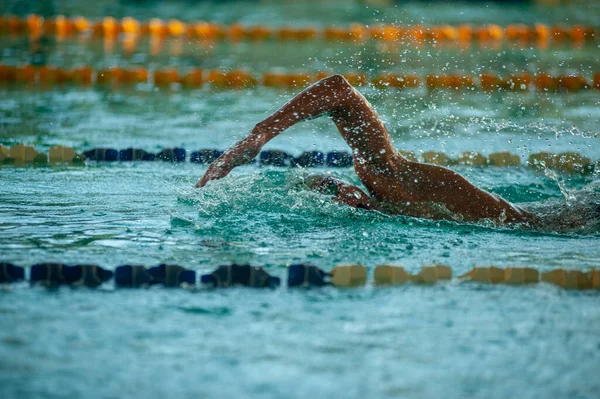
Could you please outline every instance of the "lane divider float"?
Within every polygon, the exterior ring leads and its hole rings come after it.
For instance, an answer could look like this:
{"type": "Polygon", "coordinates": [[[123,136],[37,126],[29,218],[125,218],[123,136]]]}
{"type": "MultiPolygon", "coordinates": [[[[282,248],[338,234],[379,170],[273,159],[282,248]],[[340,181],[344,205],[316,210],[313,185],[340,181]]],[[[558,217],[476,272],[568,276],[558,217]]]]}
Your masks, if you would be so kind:
{"type": "Polygon", "coordinates": [[[313,26],[297,27],[288,26],[274,27],[263,25],[248,26],[237,23],[226,25],[206,21],[186,22],[174,19],[166,21],[156,18],[145,21],[140,21],[131,17],[126,17],[119,20],[109,16],[93,21],[81,16],[70,18],[60,15],[53,18],[46,18],[32,13],[25,18],[7,15],[0,17],[0,33],[15,35],[28,34],[34,38],[43,35],[55,35],[60,38],[83,34],[95,37],[113,38],[122,34],[160,38],[172,37],[205,40],[255,41],[276,40],[289,42],[296,41],[318,40],[359,43],[371,39],[387,42],[405,42],[420,46],[426,43],[434,45],[452,43],[468,46],[472,43],[493,47],[494,43],[502,42],[546,48],[549,43],[579,47],[596,39],[596,29],[591,26],[578,25],[568,26],[555,25],[551,26],[541,23],[531,25],[519,24],[511,24],[504,27],[494,24],[475,26],[469,24],[428,26],[423,25],[403,26],[387,24],[377,24],[370,26],[359,23],[352,23],[345,27],[333,25],[319,28],[313,26]]]}
{"type": "MultiPolygon", "coordinates": [[[[213,271],[199,276],[196,271],[172,264],[163,264],[148,268],[142,265],[120,265],[113,271],[94,265],[67,265],[59,263],[37,263],[29,268],[29,281],[32,286],[41,286],[49,288],[56,288],[63,285],[75,287],[82,286],[94,288],[114,279],[115,286],[119,288],[145,288],[155,285],[170,287],[194,288],[198,285],[208,288],[225,288],[239,286],[259,288],[275,288],[281,286],[281,278],[270,275],[264,268],[247,265],[222,265],[213,271]]],[[[483,284],[529,285],[543,282],[567,289],[585,290],[600,289],[600,270],[594,269],[588,271],[557,269],[540,273],[538,269],[523,267],[498,268],[491,267],[476,267],[454,280],[459,283],[466,281],[483,284]]],[[[324,286],[347,287],[359,287],[368,283],[368,269],[361,265],[338,265],[328,273],[314,265],[304,264],[293,264],[288,267],[287,280],[287,287],[320,287],[324,286]]],[[[444,265],[427,265],[422,267],[418,273],[410,274],[403,267],[394,265],[379,265],[373,269],[373,282],[375,286],[391,286],[411,283],[415,284],[430,285],[452,281],[452,269],[444,265]]],[[[4,262],[0,264],[0,284],[6,284],[19,282],[27,279],[25,268],[4,262]]]]}
{"type": "MultiPolygon", "coordinates": [[[[172,68],[149,70],[143,67],[129,68],[114,67],[95,70],[87,66],[70,69],[46,66],[0,64],[0,84],[16,84],[46,88],[65,85],[107,87],[115,88],[147,84],[160,88],[174,88],[197,89],[206,85],[220,89],[246,89],[259,86],[285,89],[305,87],[332,74],[328,72],[284,72],[270,71],[258,76],[243,69],[221,70],[205,70],[193,68],[184,73],[172,68]]],[[[398,90],[424,88],[430,91],[445,90],[464,90],[471,91],[476,89],[486,92],[526,92],[533,91],[549,93],[575,93],[593,89],[600,90],[600,72],[594,73],[591,79],[579,74],[553,75],[543,72],[532,74],[524,72],[502,77],[496,74],[485,72],[477,75],[459,74],[431,74],[423,77],[413,74],[404,74],[385,72],[372,77],[360,72],[347,72],[342,75],[354,86],[372,86],[379,89],[394,89],[398,90]]]]}
{"type": "MultiPolygon", "coordinates": [[[[122,150],[107,148],[96,148],[77,154],[71,147],[55,146],[50,148],[47,154],[37,152],[33,146],[18,144],[10,148],[0,145],[0,165],[11,166],[39,166],[63,164],[84,165],[86,160],[100,162],[160,161],[175,163],[182,163],[188,161],[192,163],[208,165],[224,153],[215,149],[203,149],[189,153],[183,148],[165,148],[155,154],[141,149],[130,148],[122,150]]],[[[317,151],[306,151],[295,157],[282,150],[264,150],[251,162],[263,166],[290,167],[353,167],[353,157],[351,153],[340,151],[323,152],[317,151]]],[[[413,152],[401,150],[398,152],[410,161],[428,163],[443,166],[453,166],[457,165],[477,167],[517,167],[522,165],[520,156],[508,152],[495,152],[486,156],[478,152],[466,151],[453,158],[442,152],[430,151],[423,152],[420,157],[413,152]]],[[[600,160],[594,163],[591,159],[575,152],[566,152],[558,154],[547,152],[531,153],[525,165],[536,170],[550,169],[572,174],[586,174],[600,171],[600,160]]]]}

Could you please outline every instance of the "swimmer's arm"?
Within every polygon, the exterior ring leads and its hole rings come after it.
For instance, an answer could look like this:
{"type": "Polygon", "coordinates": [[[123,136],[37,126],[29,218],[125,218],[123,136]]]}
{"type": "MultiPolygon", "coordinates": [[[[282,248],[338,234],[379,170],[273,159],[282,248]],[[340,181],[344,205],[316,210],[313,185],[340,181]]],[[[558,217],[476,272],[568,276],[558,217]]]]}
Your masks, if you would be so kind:
{"type": "Polygon", "coordinates": [[[208,181],[224,177],[234,168],[249,162],[255,158],[266,143],[300,121],[310,119],[336,111],[345,110],[348,105],[356,100],[356,92],[349,85],[341,75],[334,75],[323,79],[304,90],[289,101],[270,116],[255,125],[247,137],[240,141],[222,155],[210,166],[205,174],[196,185],[196,187],[203,187],[208,181]]]}
{"type": "Polygon", "coordinates": [[[205,174],[198,182],[195,187],[203,187],[209,180],[219,179],[228,175],[233,168],[250,162],[257,157],[264,143],[264,138],[262,141],[260,136],[253,132],[251,134],[237,143],[218,158],[210,165],[205,174]]]}
{"type": "Polygon", "coordinates": [[[309,187],[323,193],[333,195],[332,199],[337,202],[346,204],[352,207],[366,209],[370,210],[375,209],[375,205],[372,199],[363,191],[357,187],[330,176],[311,176],[306,182],[309,187]]]}

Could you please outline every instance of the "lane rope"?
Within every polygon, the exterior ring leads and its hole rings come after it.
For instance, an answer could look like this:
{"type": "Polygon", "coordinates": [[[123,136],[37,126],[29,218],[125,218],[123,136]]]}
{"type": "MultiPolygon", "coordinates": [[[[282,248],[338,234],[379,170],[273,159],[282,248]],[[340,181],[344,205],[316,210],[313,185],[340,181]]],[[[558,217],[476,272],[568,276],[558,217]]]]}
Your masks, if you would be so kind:
{"type": "Polygon", "coordinates": [[[240,24],[225,25],[206,21],[184,22],[174,19],[166,21],[156,18],[146,21],[142,21],[129,17],[118,19],[108,16],[96,21],[79,16],[71,18],[60,15],[53,18],[45,18],[39,15],[32,14],[24,18],[8,15],[0,16],[0,31],[13,35],[28,34],[34,37],[44,35],[55,35],[60,38],[81,34],[87,34],[93,37],[115,37],[121,34],[158,37],[184,37],[202,40],[259,41],[266,40],[295,41],[318,40],[360,43],[369,39],[391,42],[405,42],[420,46],[426,43],[435,45],[449,43],[457,43],[465,47],[474,42],[484,46],[494,47],[497,43],[506,42],[529,46],[545,48],[551,43],[579,47],[596,39],[596,31],[594,27],[581,25],[565,26],[536,23],[531,25],[519,24],[511,24],[505,27],[494,24],[482,26],[473,26],[469,24],[429,26],[422,25],[402,26],[387,24],[377,24],[370,26],[359,23],[352,23],[345,27],[332,25],[320,28],[310,26],[300,27],[283,26],[279,27],[271,27],[264,25],[247,26],[240,24]]]}
{"type": "MultiPolygon", "coordinates": [[[[39,263],[26,268],[5,262],[0,264],[0,284],[6,284],[29,281],[32,286],[41,286],[49,288],[56,288],[62,285],[95,288],[113,279],[117,288],[146,288],[153,285],[168,287],[195,288],[198,284],[202,287],[223,288],[238,286],[244,286],[258,288],[275,288],[281,286],[281,278],[270,275],[264,268],[247,265],[222,265],[212,272],[198,276],[198,272],[173,264],[163,264],[148,268],[142,265],[124,265],[116,267],[114,271],[95,265],[82,264],[70,265],[59,263],[39,263]]],[[[528,285],[547,283],[566,289],[583,290],[600,289],[600,270],[594,269],[588,271],[557,269],[540,273],[538,269],[523,267],[513,267],[501,268],[491,267],[475,267],[465,274],[453,280],[457,282],[472,282],[482,284],[528,285]]],[[[337,266],[327,273],[316,266],[307,264],[293,264],[288,266],[287,287],[320,287],[324,286],[347,287],[358,287],[367,284],[369,274],[366,267],[358,264],[337,266]]],[[[450,267],[440,264],[423,266],[417,274],[410,274],[403,267],[394,265],[380,265],[375,267],[373,273],[373,285],[378,286],[390,286],[410,283],[429,285],[452,281],[453,273],[450,267]]]]}
{"type": "MultiPolygon", "coordinates": [[[[216,149],[205,149],[189,152],[182,148],[166,148],[156,153],[134,148],[119,150],[108,148],[95,148],[79,154],[71,147],[55,146],[49,149],[48,154],[40,153],[32,146],[18,144],[11,147],[0,146],[0,166],[22,166],[33,165],[38,166],[62,164],[84,165],[86,161],[107,162],[158,161],[177,163],[189,162],[197,164],[210,164],[224,152],[216,149]]],[[[295,157],[284,151],[278,150],[263,150],[253,162],[261,166],[292,167],[353,167],[352,153],[341,151],[322,152],[318,151],[306,151],[295,157]]],[[[442,152],[426,151],[419,156],[413,152],[400,150],[400,154],[410,161],[434,164],[443,166],[462,165],[476,167],[514,167],[521,166],[521,156],[508,152],[495,152],[487,156],[473,151],[466,151],[453,158],[442,152]]],[[[538,170],[551,169],[566,173],[588,174],[600,170],[600,160],[595,162],[576,152],[566,152],[558,154],[549,152],[530,153],[526,163],[528,167],[538,170]]]]}
{"type": "MultiPolygon", "coordinates": [[[[222,70],[217,69],[209,70],[194,68],[181,72],[174,68],[150,70],[142,67],[134,68],[125,68],[115,67],[95,70],[86,66],[70,69],[46,66],[0,64],[0,84],[15,84],[45,88],[63,85],[88,86],[119,88],[139,84],[148,84],[161,88],[179,88],[196,89],[207,85],[221,89],[246,89],[260,86],[276,88],[303,88],[332,74],[328,72],[278,72],[272,71],[257,75],[242,69],[222,70]]],[[[413,74],[403,74],[388,72],[371,77],[361,72],[349,72],[342,74],[352,86],[360,86],[370,85],[378,89],[394,89],[398,90],[424,88],[430,91],[442,90],[467,91],[479,90],[490,93],[499,92],[526,92],[533,91],[549,93],[575,93],[595,89],[600,91],[600,72],[594,73],[591,79],[579,74],[553,75],[543,72],[532,74],[524,72],[501,77],[497,74],[485,72],[477,75],[461,74],[430,74],[424,77],[413,74]]]]}

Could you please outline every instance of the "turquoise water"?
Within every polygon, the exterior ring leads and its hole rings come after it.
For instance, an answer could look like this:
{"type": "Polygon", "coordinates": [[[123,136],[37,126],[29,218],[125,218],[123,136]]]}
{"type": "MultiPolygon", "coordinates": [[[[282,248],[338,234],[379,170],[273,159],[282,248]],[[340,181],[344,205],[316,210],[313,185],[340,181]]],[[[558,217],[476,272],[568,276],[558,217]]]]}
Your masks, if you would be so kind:
{"type": "MultiPolygon", "coordinates": [[[[0,289],[0,394],[1,398],[122,397],[379,397],[594,398],[600,389],[599,292],[567,291],[543,284],[529,287],[491,286],[453,282],[429,287],[413,285],[391,288],[292,290],[285,287],[271,291],[240,289],[218,291],[150,290],[115,290],[110,282],[98,290],[64,289],[52,292],[22,284],[0,289]]],[[[487,225],[429,221],[351,209],[333,203],[325,196],[299,189],[297,183],[310,172],[329,172],[358,184],[353,169],[298,169],[244,166],[201,190],[191,188],[207,167],[190,163],[89,163],[83,167],[0,168],[0,260],[26,265],[38,262],[95,263],[111,269],[123,263],[177,263],[202,273],[228,262],[264,265],[269,273],[285,278],[288,264],[307,261],[328,270],[343,262],[362,263],[371,270],[382,262],[402,265],[412,272],[433,261],[451,266],[456,277],[476,265],[529,266],[544,271],[560,268],[586,270],[600,267],[600,231],[593,219],[581,229],[551,224],[537,231],[487,225]]],[[[180,146],[189,152],[203,148],[226,149],[294,93],[265,87],[241,91],[158,89],[143,85],[127,89],[0,87],[0,143],[8,146],[23,142],[43,151],[54,145],[69,145],[81,152],[96,147],[159,149],[180,146]]],[[[596,161],[600,158],[598,126],[600,91],[571,94],[513,94],[397,92],[360,89],[385,120],[396,147],[418,153],[435,149],[454,156],[464,151],[511,151],[525,160],[531,153],[576,151],[596,161]]],[[[258,74],[271,66],[291,70],[354,70],[362,66],[369,74],[389,69],[423,74],[445,69],[476,74],[482,67],[499,73],[541,69],[557,73],[576,71],[588,76],[599,70],[597,45],[544,51],[535,49],[384,49],[371,42],[363,45],[323,44],[216,44],[211,50],[188,43],[182,56],[172,57],[167,42],[165,52],[151,57],[141,46],[136,54],[126,55],[118,48],[105,54],[102,43],[50,42],[44,56],[55,66],[89,65],[95,68],[117,65],[232,67],[242,64],[258,74]]],[[[366,8],[339,2],[281,3],[189,6],[186,2],[146,2],[142,8],[129,2],[98,1],[84,8],[77,2],[60,1],[49,12],[96,17],[104,15],[218,20],[281,25],[293,14],[298,25],[380,21],[443,23],[505,23],[530,21],[598,24],[597,5],[545,7],[462,4],[456,9],[419,3],[393,7],[366,8]]],[[[480,186],[517,203],[564,205],[565,193],[571,198],[565,216],[581,216],[577,204],[599,200],[598,175],[551,175],[525,168],[463,167],[454,168],[480,186]]],[[[306,150],[349,150],[329,120],[319,119],[297,125],[267,145],[297,155],[306,150]]],[[[3,38],[2,63],[27,62],[29,47],[23,39],[3,38]]],[[[18,7],[46,7],[49,2],[9,2],[0,5],[2,13],[18,7]]]]}

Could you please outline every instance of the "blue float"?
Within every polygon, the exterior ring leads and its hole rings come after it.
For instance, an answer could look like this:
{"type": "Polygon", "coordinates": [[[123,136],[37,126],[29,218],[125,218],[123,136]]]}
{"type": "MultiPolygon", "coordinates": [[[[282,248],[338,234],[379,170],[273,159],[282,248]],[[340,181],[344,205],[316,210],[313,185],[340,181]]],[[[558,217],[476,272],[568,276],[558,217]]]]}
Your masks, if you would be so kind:
{"type": "Polygon", "coordinates": [[[277,150],[265,150],[260,153],[259,158],[259,164],[262,166],[273,166],[282,167],[289,166],[292,156],[283,151],[277,150]]]}
{"type": "Polygon", "coordinates": [[[331,284],[324,279],[330,275],[314,265],[294,264],[288,268],[288,287],[305,287],[330,285],[331,284]]]}
{"type": "Polygon", "coordinates": [[[260,288],[273,288],[280,285],[280,278],[271,276],[261,267],[255,267],[248,265],[240,265],[235,264],[231,265],[224,265],[220,266],[212,273],[201,276],[201,284],[208,285],[215,287],[228,287],[238,285],[260,288]]]}
{"type": "Polygon", "coordinates": [[[140,149],[129,148],[124,150],[119,151],[119,161],[151,161],[155,159],[155,155],[149,153],[144,150],[140,149]]]}
{"type": "Polygon", "coordinates": [[[64,264],[56,263],[38,263],[31,266],[30,281],[32,285],[42,285],[48,287],[56,287],[66,283],[63,273],[64,264]]]}
{"type": "Polygon", "coordinates": [[[73,285],[80,285],[90,287],[96,287],[109,280],[113,277],[113,272],[102,268],[96,265],[75,265],[63,267],[62,273],[66,284],[73,285]]]}
{"type": "Polygon", "coordinates": [[[353,158],[351,154],[344,152],[327,152],[326,162],[327,166],[336,167],[349,167],[353,166],[353,158]]]}
{"type": "Polygon", "coordinates": [[[186,158],[186,154],[185,149],[181,148],[175,148],[171,149],[164,149],[159,152],[156,156],[156,160],[161,160],[167,162],[172,162],[176,163],[185,162],[186,158]]]}
{"type": "Polygon", "coordinates": [[[84,152],[83,154],[87,159],[91,160],[100,161],[113,162],[119,160],[119,151],[114,149],[106,148],[96,148],[89,151],[84,152]]]}
{"type": "Polygon", "coordinates": [[[24,268],[8,263],[0,263],[0,283],[10,283],[20,281],[25,279],[25,272],[24,268]]]}
{"type": "Polygon", "coordinates": [[[118,287],[125,287],[136,288],[149,286],[154,282],[151,275],[147,271],[144,266],[138,265],[123,265],[116,268],[114,273],[115,281],[115,285],[118,287]]]}
{"type": "Polygon", "coordinates": [[[186,269],[178,265],[161,264],[161,265],[147,269],[147,272],[151,277],[154,283],[160,283],[167,287],[179,287],[181,284],[196,285],[196,271],[186,269]]]}
{"type": "Polygon", "coordinates": [[[325,161],[325,157],[324,153],[317,151],[306,151],[296,158],[292,158],[290,162],[291,166],[308,167],[313,167],[320,166],[324,165],[325,161]]]}
{"type": "Polygon", "coordinates": [[[190,158],[190,162],[194,163],[205,164],[209,164],[213,162],[220,156],[223,154],[223,151],[212,149],[204,149],[192,152],[190,158]]]}

